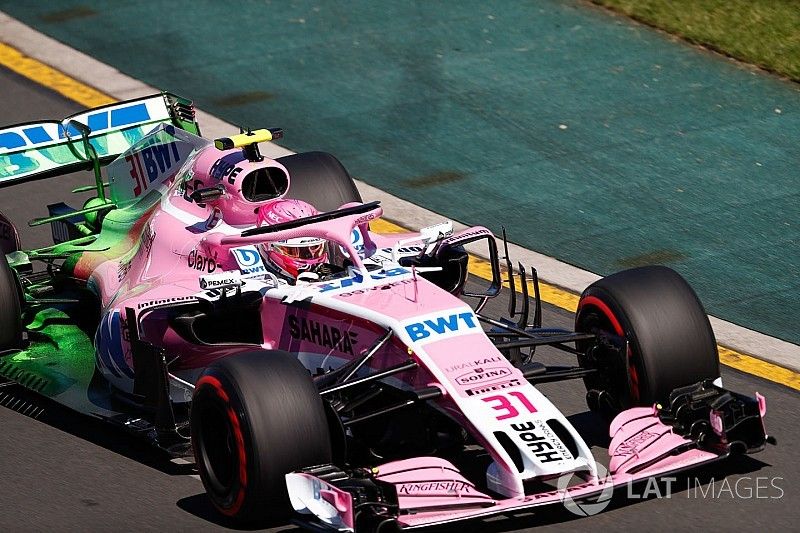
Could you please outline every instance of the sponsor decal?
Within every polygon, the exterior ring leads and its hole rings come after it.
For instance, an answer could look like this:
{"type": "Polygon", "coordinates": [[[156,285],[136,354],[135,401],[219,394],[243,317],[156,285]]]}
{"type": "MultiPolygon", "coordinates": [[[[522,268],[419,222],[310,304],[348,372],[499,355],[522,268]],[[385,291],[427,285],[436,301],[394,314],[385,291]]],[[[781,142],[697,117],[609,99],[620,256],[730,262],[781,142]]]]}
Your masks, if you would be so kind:
{"type": "Polygon", "coordinates": [[[525,497],[523,501],[528,502],[554,498],[559,498],[570,511],[582,516],[589,516],[597,513],[607,506],[613,495],[614,486],[612,478],[602,464],[597,463],[598,475],[597,479],[590,482],[586,482],[569,486],[571,480],[575,474],[571,472],[567,474],[560,476],[557,482],[557,490],[532,494],[525,497]],[[589,488],[602,489],[600,494],[592,497],[588,500],[581,497],[579,503],[574,501],[570,494],[578,491],[582,491],[589,488]],[[598,499],[597,503],[592,503],[590,499],[598,499]],[[595,507],[599,503],[604,505],[595,507]]]}
{"type": "MultiPolygon", "coordinates": [[[[193,173],[191,176],[187,175],[184,179],[182,186],[182,192],[180,189],[176,190],[176,194],[183,195],[184,200],[191,202],[193,201],[191,196],[194,191],[198,189],[203,188],[203,181],[198,179],[192,179],[193,173]]],[[[197,204],[202,207],[206,204],[197,204]]]]}
{"type": "Polygon", "coordinates": [[[292,338],[299,340],[305,340],[326,348],[334,349],[347,354],[354,355],[354,350],[357,344],[358,334],[352,331],[341,330],[334,326],[318,322],[318,321],[301,317],[289,316],[288,318],[289,332],[292,338]]]}
{"type": "Polygon", "coordinates": [[[518,379],[513,379],[511,380],[488,384],[472,388],[465,389],[465,393],[469,396],[484,394],[485,393],[512,387],[520,386],[522,382],[518,379]]]}
{"type": "Polygon", "coordinates": [[[354,225],[360,225],[368,222],[376,218],[377,217],[376,213],[372,212],[374,213],[369,213],[360,217],[354,221],[354,225]]]}
{"type": "Polygon", "coordinates": [[[541,463],[546,463],[564,461],[566,458],[566,450],[543,423],[526,422],[524,423],[513,423],[509,425],[516,433],[519,438],[524,441],[526,446],[541,463]]]}
{"type": "Polygon", "coordinates": [[[412,323],[406,325],[405,329],[413,342],[419,341],[425,339],[437,340],[445,336],[451,336],[457,334],[469,333],[480,329],[475,316],[471,310],[466,312],[454,313],[434,317],[434,318],[412,323]]]}
{"type": "Polygon", "coordinates": [[[126,156],[125,160],[130,166],[129,173],[133,181],[133,194],[136,199],[149,188],[147,187],[166,173],[180,161],[180,154],[176,142],[160,143],[153,138],[149,145],[134,153],[126,156]]]}
{"type": "Polygon", "coordinates": [[[181,297],[175,297],[163,299],[141,302],[137,305],[137,309],[141,310],[155,307],[166,306],[176,303],[181,302],[196,301],[196,298],[187,296],[181,297]]]}
{"type": "Polygon", "coordinates": [[[237,176],[243,171],[242,167],[237,166],[238,163],[244,160],[244,157],[240,151],[234,154],[229,154],[217,160],[211,167],[209,173],[210,177],[219,181],[227,178],[229,184],[234,184],[237,176]]]}
{"type": "MultiPolygon", "coordinates": [[[[333,281],[321,284],[316,286],[320,293],[323,293],[335,290],[348,288],[356,286],[365,282],[364,277],[357,273],[352,277],[333,280],[333,281]]],[[[405,274],[411,274],[410,270],[399,267],[397,268],[389,269],[382,272],[371,272],[370,275],[373,280],[387,279],[405,274]]]]}
{"type": "Polygon", "coordinates": [[[490,364],[499,362],[505,360],[502,356],[494,356],[492,357],[487,357],[476,359],[469,361],[456,364],[451,366],[444,369],[448,373],[472,368],[484,366],[490,364]]]}
{"type": "Polygon", "coordinates": [[[527,446],[538,460],[543,463],[563,461],[564,459],[554,447],[551,443],[546,440],[543,434],[536,433],[537,427],[532,421],[523,424],[511,423],[511,428],[516,431],[519,438],[525,442],[527,446]]]}
{"type": "Polygon", "coordinates": [[[639,446],[652,439],[660,436],[661,434],[644,431],[633,436],[618,446],[615,450],[613,456],[627,456],[636,453],[638,450],[639,446]]]}
{"type": "Polygon", "coordinates": [[[372,291],[381,290],[386,290],[400,285],[404,285],[408,284],[413,283],[414,280],[406,279],[383,285],[374,286],[362,289],[358,289],[353,291],[341,293],[338,294],[339,297],[347,298],[355,295],[368,293],[372,291]]]}
{"type": "Polygon", "coordinates": [[[265,285],[272,287],[276,286],[275,280],[271,278],[263,279],[265,277],[257,273],[249,274],[242,274],[238,271],[228,271],[218,274],[201,276],[199,280],[201,289],[215,289],[232,286],[235,287],[245,285],[246,281],[250,279],[258,279],[265,285]]]}
{"type": "Polygon", "coordinates": [[[199,271],[203,271],[208,273],[212,273],[216,270],[218,265],[216,259],[217,255],[215,251],[214,257],[207,257],[203,255],[196,249],[190,252],[187,259],[187,263],[189,267],[199,271]]]}
{"type": "Polygon", "coordinates": [[[478,367],[471,371],[459,376],[455,379],[456,383],[463,385],[469,385],[476,384],[498,380],[511,375],[511,371],[507,368],[503,367],[496,367],[486,368],[478,367]]]}
{"type": "Polygon", "coordinates": [[[222,219],[222,211],[217,207],[213,207],[211,215],[206,219],[205,225],[206,229],[212,229],[217,226],[222,219]]]}
{"type": "Polygon", "coordinates": [[[252,274],[266,272],[266,268],[257,247],[252,245],[250,246],[245,246],[231,249],[231,251],[240,269],[243,274],[252,274]]]}
{"type": "Polygon", "coordinates": [[[398,485],[397,492],[402,495],[420,495],[424,493],[436,493],[459,494],[468,493],[472,492],[472,487],[468,482],[453,480],[455,481],[438,481],[411,483],[402,483],[398,485]]]}
{"type": "Polygon", "coordinates": [[[201,277],[199,281],[201,289],[210,289],[228,286],[238,286],[243,285],[243,281],[241,278],[227,274],[218,274],[220,275],[206,276],[201,277]]]}

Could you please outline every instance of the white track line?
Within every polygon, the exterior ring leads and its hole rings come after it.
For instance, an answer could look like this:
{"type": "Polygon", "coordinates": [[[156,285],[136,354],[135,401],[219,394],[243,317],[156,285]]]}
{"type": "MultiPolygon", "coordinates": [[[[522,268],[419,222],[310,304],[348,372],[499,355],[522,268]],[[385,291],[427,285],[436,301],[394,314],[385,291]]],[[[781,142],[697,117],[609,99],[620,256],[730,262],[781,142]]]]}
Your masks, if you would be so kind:
{"type": "MultiPolygon", "coordinates": [[[[151,94],[160,91],[126,75],[116,69],[41,33],[0,11],[0,34],[2,38],[26,54],[118,99],[127,99],[151,94]]],[[[711,321],[718,343],[741,352],[800,372],[800,346],[756,332],[712,316],[711,321]]],[[[514,260],[536,267],[541,280],[578,293],[600,276],[523,247],[510,244],[509,249],[514,260]]],[[[380,200],[389,219],[411,229],[416,229],[442,221],[443,216],[396,197],[358,180],[357,185],[365,201],[380,200]]],[[[210,138],[220,137],[238,131],[237,127],[198,109],[197,116],[204,136],[210,138]]],[[[265,156],[273,158],[295,153],[274,144],[268,144],[261,149],[265,156]]],[[[485,257],[485,250],[469,250],[485,257]]],[[[457,227],[466,227],[460,224],[453,224],[457,227]]]]}

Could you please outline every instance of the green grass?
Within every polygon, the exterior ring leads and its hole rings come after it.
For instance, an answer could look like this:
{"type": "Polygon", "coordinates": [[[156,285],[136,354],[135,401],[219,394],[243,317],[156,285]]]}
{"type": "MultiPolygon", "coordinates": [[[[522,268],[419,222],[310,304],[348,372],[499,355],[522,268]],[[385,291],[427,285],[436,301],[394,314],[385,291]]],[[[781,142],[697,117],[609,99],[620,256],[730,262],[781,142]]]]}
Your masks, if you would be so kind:
{"type": "Polygon", "coordinates": [[[786,76],[800,82],[800,0],[591,0],[596,4],[609,7],[640,21],[679,36],[691,42],[703,45],[740,60],[786,76]]]}

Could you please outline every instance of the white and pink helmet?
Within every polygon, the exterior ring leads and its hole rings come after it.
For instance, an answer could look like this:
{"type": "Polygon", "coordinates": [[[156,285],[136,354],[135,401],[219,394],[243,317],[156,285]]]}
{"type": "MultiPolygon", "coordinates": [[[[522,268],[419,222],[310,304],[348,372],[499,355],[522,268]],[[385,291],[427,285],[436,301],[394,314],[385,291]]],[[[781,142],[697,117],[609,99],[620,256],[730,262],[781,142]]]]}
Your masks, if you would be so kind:
{"type": "MultiPolygon", "coordinates": [[[[284,273],[294,278],[300,273],[327,261],[326,241],[315,237],[302,237],[264,245],[263,251],[268,261],[284,273]]],[[[319,214],[317,210],[311,205],[303,201],[294,199],[277,199],[259,207],[257,215],[257,226],[273,225],[319,214]]]]}

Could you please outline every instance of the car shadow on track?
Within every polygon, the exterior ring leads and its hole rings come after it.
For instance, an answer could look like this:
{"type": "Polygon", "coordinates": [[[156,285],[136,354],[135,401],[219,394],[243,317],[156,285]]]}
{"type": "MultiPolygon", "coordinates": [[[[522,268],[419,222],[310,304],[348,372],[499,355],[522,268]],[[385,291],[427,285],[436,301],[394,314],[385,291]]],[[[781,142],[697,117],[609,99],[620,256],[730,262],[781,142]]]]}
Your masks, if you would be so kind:
{"type": "Polygon", "coordinates": [[[37,421],[96,445],[166,474],[176,476],[190,475],[196,473],[193,463],[185,462],[175,463],[166,452],[155,447],[144,439],[140,439],[110,424],[73,411],[47,398],[43,397],[16,384],[9,384],[2,388],[5,398],[0,408],[7,408],[36,419],[37,421]]]}
{"type": "Polygon", "coordinates": [[[240,524],[233,521],[215,510],[207,495],[203,492],[192,496],[183,498],[178,501],[176,505],[182,510],[208,522],[224,528],[242,531],[256,531],[267,530],[271,532],[288,531],[300,531],[301,529],[296,526],[285,521],[277,522],[270,522],[247,525],[240,524]]]}

